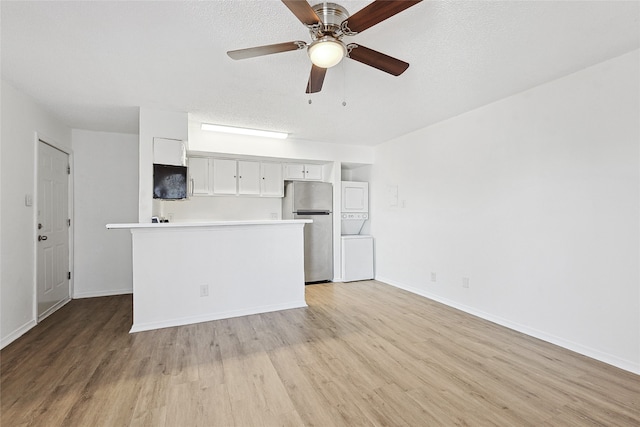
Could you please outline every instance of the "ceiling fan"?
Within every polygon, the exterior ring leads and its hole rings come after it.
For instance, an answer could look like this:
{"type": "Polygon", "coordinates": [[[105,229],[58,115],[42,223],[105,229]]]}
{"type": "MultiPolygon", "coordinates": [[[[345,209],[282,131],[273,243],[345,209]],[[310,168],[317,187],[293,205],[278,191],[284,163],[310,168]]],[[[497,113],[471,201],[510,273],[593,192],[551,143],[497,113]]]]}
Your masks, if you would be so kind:
{"type": "Polygon", "coordinates": [[[345,8],[335,3],[324,2],[312,6],[305,0],[281,0],[309,30],[312,41],[309,45],[302,40],[228,51],[228,56],[236,60],[302,49],[306,48],[312,64],[310,75],[305,93],[315,93],[321,90],[327,69],[338,64],[345,57],[349,58],[396,76],[401,74],[409,67],[408,63],[355,43],[344,44],[343,36],[353,36],[381,22],[418,3],[423,0],[376,0],[350,17],[345,8]]]}

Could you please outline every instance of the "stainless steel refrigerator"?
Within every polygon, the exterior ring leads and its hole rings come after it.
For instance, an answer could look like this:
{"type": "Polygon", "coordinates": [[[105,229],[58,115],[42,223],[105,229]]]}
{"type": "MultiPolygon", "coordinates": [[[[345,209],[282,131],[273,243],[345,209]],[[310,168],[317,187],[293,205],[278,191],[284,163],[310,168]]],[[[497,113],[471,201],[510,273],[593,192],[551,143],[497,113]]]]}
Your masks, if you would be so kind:
{"type": "Polygon", "coordinates": [[[314,222],[304,226],[304,259],[305,283],[328,281],[333,280],[333,218],[332,214],[333,200],[333,189],[331,183],[307,181],[292,181],[286,183],[283,204],[283,219],[310,219],[314,222]]]}

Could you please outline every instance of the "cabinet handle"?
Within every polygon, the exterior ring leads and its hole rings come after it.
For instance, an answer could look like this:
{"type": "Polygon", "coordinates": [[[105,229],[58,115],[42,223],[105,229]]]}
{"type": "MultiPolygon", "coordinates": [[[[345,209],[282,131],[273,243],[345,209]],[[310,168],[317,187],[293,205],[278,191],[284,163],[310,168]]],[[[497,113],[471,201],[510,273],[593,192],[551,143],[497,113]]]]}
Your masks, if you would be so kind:
{"type": "Polygon", "coordinates": [[[191,178],[191,195],[193,195],[195,190],[195,182],[193,178],[191,178]]]}

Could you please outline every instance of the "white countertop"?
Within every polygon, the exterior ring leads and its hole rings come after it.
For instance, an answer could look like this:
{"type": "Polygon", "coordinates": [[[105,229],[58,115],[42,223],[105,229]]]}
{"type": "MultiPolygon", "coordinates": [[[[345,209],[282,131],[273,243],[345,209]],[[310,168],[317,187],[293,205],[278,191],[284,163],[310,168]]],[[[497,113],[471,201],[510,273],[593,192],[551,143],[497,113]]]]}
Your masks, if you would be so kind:
{"type": "Polygon", "coordinates": [[[107,229],[139,229],[143,228],[147,229],[162,228],[176,228],[199,227],[213,227],[236,226],[259,225],[280,225],[299,224],[312,223],[313,221],[309,219],[301,219],[299,220],[262,220],[240,221],[223,221],[201,222],[187,222],[157,223],[132,223],[110,224],[105,225],[107,229]]]}

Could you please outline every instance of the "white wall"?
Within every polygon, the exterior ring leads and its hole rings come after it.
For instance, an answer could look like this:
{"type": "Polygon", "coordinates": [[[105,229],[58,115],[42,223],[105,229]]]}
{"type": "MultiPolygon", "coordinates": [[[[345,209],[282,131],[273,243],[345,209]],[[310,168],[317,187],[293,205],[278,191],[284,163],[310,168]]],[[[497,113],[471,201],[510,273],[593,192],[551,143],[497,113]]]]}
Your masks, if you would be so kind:
{"type": "Polygon", "coordinates": [[[378,146],[375,155],[372,202],[376,243],[377,278],[631,371],[640,373],[640,225],[640,168],[639,51],[635,51],[378,146]],[[391,207],[387,189],[398,185],[399,207],[391,207]],[[461,286],[464,277],[469,278],[469,288],[461,286]],[[430,280],[431,272],[436,273],[436,282],[430,280]]]}
{"type": "Polygon", "coordinates": [[[133,223],[138,221],[138,135],[72,130],[72,139],[75,161],[74,217],[75,277],[73,298],[79,298],[119,294],[132,292],[132,265],[131,236],[128,231],[118,230],[106,230],[105,223],[133,223]]]}
{"type": "Polygon", "coordinates": [[[36,160],[36,132],[42,138],[61,147],[71,148],[71,130],[25,95],[3,80],[1,86],[1,178],[1,201],[0,244],[1,248],[0,289],[0,347],[4,347],[35,325],[36,315],[34,308],[35,294],[35,217],[34,206],[25,206],[25,196],[29,194],[35,198],[36,192],[35,170],[36,160]]]}
{"type": "Polygon", "coordinates": [[[187,200],[164,201],[160,202],[162,216],[170,219],[171,222],[195,222],[241,220],[261,220],[282,219],[282,198],[271,197],[213,196],[193,196],[187,200]]]}

